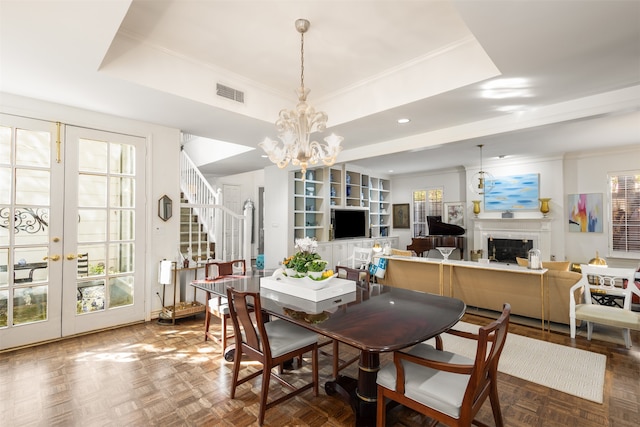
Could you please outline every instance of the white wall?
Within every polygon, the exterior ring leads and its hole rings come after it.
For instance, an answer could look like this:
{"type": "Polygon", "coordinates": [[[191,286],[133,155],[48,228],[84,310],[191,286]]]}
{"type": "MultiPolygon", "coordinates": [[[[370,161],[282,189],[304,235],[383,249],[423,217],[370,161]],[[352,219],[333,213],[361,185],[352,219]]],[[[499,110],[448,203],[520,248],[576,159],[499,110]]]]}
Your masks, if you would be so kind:
{"type": "MultiPolygon", "coordinates": [[[[558,260],[568,260],[574,262],[586,262],[595,257],[596,249],[610,266],[631,267],[638,266],[639,260],[610,258],[608,249],[609,231],[606,227],[604,233],[574,233],[568,231],[567,195],[579,193],[602,193],[607,201],[607,176],[609,172],[631,170],[640,168],[640,145],[625,148],[569,154],[564,158],[530,158],[525,160],[511,161],[507,159],[483,165],[484,169],[496,177],[527,173],[536,173],[540,175],[540,197],[551,197],[550,212],[552,236],[551,253],[558,260]]],[[[444,186],[444,202],[465,201],[467,206],[465,222],[467,242],[467,248],[473,247],[473,217],[471,200],[478,198],[469,188],[466,177],[472,177],[479,168],[468,167],[466,171],[445,171],[392,177],[392,203],[410,203],[413,190],[444,186]]],[[[400,248],[411,243],[411,230],[393,230],[392,234],[400,237],[400,248]]],[[[515,217],[528,218],[541,217],[538,210],[513,212],[515,217]]],[[[486,212],[483,205],[480,218],[501,218],[501,212],[486,212]]],[[[605,203],[605,224],[609,219],[609,205],[605,203]]]]}
{"type": "MultiPolygon", "coordinates": [[[[501,177],[522,174],[534,173],[539,175],[539,183],[540,187],[539,196],[551,198],[548,217],[551,218],[551,231],[552,237],[550,254],[543,254],[543,258],[562,260],[566,259],[564,239],[554,236],[563,236],[565,227],[563,216],[565,200],[562,183],[563,179],[562,157],[555,158],[534,158],[511,161],[507,159],[497,161],[484,165],[483,169],[489,172],[495,177],[501,177]]],[[[537,218],[542,216],[538,209],[532,210],[514,211],[514,218],[537,218]]],[[[472,206],[471,200],[482,198],[472,192],[467,183],[467,204],[468,218],[473,219],[472,206]]],[[[502,212],[486,212],[482,203],[480,218],[501,218],[502,212]]],[[[468,180],[472,178],[479,168],[468,168],[467,173],[468,180]]],[[[473,248],[473,234],[468,236],[468,248],[473,248]]],[[[470,222],[470,228],[474,224],[470,222]]]]}
{"type": "Polygon", "coordinates": [[[240,187],[240,195],[243,205],[249,199],[253,202],[254,206],[253,224],[254,230],[254,241],[251,246],[251,254],[254,259],[257,253],[259,233],[258,226],[259,209],[258,202],[258,187],[265,187],[265,175],[264,170],[258,170],[256,171],[233,175],[222,177],[205,177],[213,189],[221,188],[225,185],[234,185],[240,187]]]}
{"type": "MultiPolygon", "coordinates": [[[[391,198],[393,204],[412,203],[412,195],[413,191],[443,187],[443,202],[465,201],[465,171],[460,169],[430,172],[422,174],[398,175],[392,177],[391,182],[391,198]]],[[[390,235],[399,237],[399,243],[398,248],[403,249],[411,243],[413,230],[409,229],[392,229],[390,235]]],[[[411,228],[414,220],[413,212],[411,212],[410,216],[411,228]]],[[[469,230],[468,215],[465,221],[465,227],[469,230]]]]}
{"type": "Polygon", "coordinates": [[[275,166],[270,166],[264,169],[264,176],[265,192],[264,196],[265,204],[264,233],[265,231],[265,268],[270,269],[277,268],[280,261],[287,257],[293,244],[288,244],[292,241],[293,231],[291,197],[293,189],[289,179],[289,171],[280,169],[275,166]]]}
{"type": "Polygon", "coordinates": [[[7,94],[1,94],[0,112],[83,127],[138,136],[146,138],[147,155],[146,159],[147,177],[146,199],[147,203],[145,210],[148,220],[145,236],[137,236],[137,242],[144,244],[146,249],[145,266],[145,311],[148,321],[151,317],[151,313],[161,310],[161,304],[155,293],[162,292],[162,286],[157,283],[158,267],[159,261],[165,258],[173,260],[178,250],[180,214],[178,209],[180,197],[179,172],[180,130],[75,108],[7,94]],[[174,201],[173,217],[164,223],[157,215],[157,200],[166,194],[174,201]]]}
{"type": "MultiPolygon", "coordinates": [[[[599,252],[600,257],[605,259],[610,266],[623,267],[638,267],[640,260],[612,258],[609,252],[609,230],[606,225],[610,219],[611,206],[608,197],[609,190],[607,177],[608,173],[635,170],[640,169],[640,143],[636,146],[620,149],[574,153],[566,157],[564,163],[564,180],[563,184],[565,197],[570,194],[593,193],[602,193],[605,204],[604,233],[579,233],[565,231],[564,238],[569,259],[573,261],[577,260],[586,262],[595,256],[595,251],[599,252]]],[[[567,212],[563,212],[563,217],[568,219],[567,212]]]]}

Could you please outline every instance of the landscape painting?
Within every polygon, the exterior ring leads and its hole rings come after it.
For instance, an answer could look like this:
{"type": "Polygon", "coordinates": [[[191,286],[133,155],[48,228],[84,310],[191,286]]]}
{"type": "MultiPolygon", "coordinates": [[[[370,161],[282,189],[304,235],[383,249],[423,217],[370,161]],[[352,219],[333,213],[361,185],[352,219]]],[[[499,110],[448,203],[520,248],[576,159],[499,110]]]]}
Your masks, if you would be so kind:
{"type": "Polygon", "coordinates": [[[502,177],[497,177],[492,181],[493,187],[485,196],[485,211],[496,211],[537,210],[539,207],[539,174],[532,173],[502,177]]]}
{"type": "Polygon", "coordinates": [[[590,194],[572,194],[568,195],[568,210],[569,232],[603,232],[603,197],[602,193],[592,193],[590,194]]]}

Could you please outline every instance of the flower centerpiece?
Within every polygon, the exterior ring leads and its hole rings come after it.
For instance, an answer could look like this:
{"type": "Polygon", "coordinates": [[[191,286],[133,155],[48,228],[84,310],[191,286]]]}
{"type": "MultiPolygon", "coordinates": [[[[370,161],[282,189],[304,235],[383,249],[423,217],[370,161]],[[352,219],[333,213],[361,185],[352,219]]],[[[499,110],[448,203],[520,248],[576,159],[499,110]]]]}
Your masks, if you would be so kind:
{"type": "Polygon", "coordinates": [[[326,260],[319,259],[315,259],[306,263],[308,276],[314,279],[321,279],[325,270],[327,264],[326,260]]]}
{"type": "Polygon", "coordinates": [[[286,269],[285,272],[289,277],[301,277],[306,276],[309,270],[322,272],[327,262],[321,260],[320,255],[316,253],[317,247],[317,240],[308,237],[296,239],[295,243],[296,253],[283,260],[283,264],[286,269]],[[316,270],[320,264],[313,261],[321,261],[324,263],[320,270],[316,270]]]}

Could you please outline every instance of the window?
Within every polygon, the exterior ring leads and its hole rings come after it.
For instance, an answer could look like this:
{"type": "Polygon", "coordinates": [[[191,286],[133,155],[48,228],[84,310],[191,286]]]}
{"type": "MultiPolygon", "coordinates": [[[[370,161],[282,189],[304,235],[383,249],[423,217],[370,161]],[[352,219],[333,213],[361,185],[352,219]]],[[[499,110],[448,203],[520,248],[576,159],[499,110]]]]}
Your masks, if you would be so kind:
{"type": "Polygon", "coordinates": [[[442,188],[435,188],[437,189],[421,190],[414,191],[412,199],[413,203],[413,237],[428,235],[427,222],[427,216],[442,216],[443,210],[442,196],[443,192],[442,188]]]}
{"type": "Polygon", "coordinates": [[[609,243],[611,255],[628,258],[640,258],[640,170],[638,171],[633,171],[613,173],[609,175],[610,192],[611,220],[609,221],[610,231],[610,241],[609,243]]]}

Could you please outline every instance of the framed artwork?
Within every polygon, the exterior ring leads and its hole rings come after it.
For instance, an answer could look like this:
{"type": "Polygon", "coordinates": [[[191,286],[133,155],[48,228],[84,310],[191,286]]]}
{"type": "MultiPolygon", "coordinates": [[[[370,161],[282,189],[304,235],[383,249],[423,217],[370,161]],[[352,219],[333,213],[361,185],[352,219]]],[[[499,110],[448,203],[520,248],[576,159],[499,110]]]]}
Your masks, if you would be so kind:
{"type": "Polygon", "coordinates": [[[443,205],[444,209],[443,222],[460,226],[460,227],[464,227],[465,207],[465,202],[445,202],[443,205]]]}
{"type": "Polygon", "coordinates": [[[590,194],[572,194],[568,195],[568,219],[570,232],[603,232],[604,213],[603,206],[603,193],[592,193],[590,194]]]}
{"type": "Polygon", "coordinates": [[[393,228],[410,228],[409,224],[410,220],[409,215],[409,206],[408,202],[407,204],[392,204],[393,214],[393,228]]]}
{"type": "Polygon", "coordinates": [[[494,186],[485,196],[485,211],[494,211],[537,210],[539,207],[539,174],[531,173],[533,174],[525,174],[494,178],[493,182],[494,186]]]}

